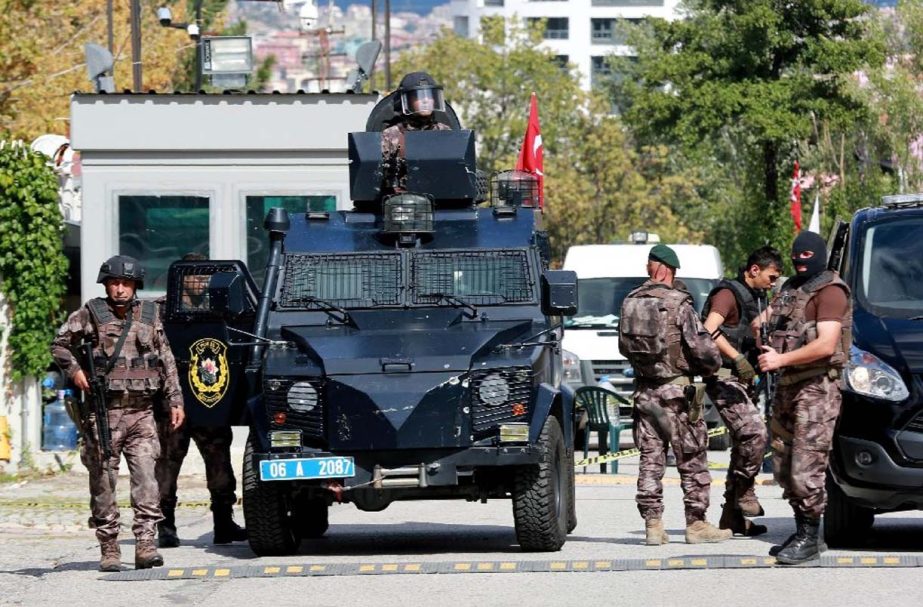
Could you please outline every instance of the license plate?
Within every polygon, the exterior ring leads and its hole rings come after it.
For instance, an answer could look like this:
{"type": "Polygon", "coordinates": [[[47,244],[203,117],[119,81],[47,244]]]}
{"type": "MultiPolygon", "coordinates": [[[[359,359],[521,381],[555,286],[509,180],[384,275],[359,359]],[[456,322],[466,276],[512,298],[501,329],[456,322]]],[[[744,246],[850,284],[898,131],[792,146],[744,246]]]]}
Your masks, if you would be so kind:
{"type": "Polygon", "coordinates": [[[355,465],[353,457],[320,457],[318,458],[290,459],[264,460],[260,462],[260,477],[262,481],[334,478],[346,478],[355,476],[355,465]]]}

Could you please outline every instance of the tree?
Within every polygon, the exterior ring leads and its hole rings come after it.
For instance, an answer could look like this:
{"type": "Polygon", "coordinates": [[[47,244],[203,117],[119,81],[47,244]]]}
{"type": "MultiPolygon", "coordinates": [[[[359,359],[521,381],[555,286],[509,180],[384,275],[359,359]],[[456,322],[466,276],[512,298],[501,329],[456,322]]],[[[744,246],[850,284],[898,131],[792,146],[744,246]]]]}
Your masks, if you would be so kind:
{"type": "MultiPolygon", "coordinates": [[[[84,62],[84,43],[91,42],[105,45],[107,38],[106,0],[83,0],[79,2],[54,2],[30,0],[0,0],[0,98],[0,135],[28,140],[45,133],[66,134],[68,130],[70,93],[77,90],[91,90],[84,62]]],[[[172,76],[178,60],[178,52],[192,44],[184,32],[160,28],[154,10],[144,10],[142,14],[143,88],[158,91],[171,90],[172,76]]],[[[115,77],[117,89],[130,88],[131,78],[129,2],[114,2],[114,37],[115,77]]]]}
{"type": "Polygon", "coordinates": [[[637,60],[612,59],[613,68],[620,76],[609,88],[624,112],[624,118],[642,143],[674,144],[697,163],[714,162],[722,158],[734,158],[741,164],[730,171],[744,171],[748,211],[768,223],[757,231],[757,240],[769,239],[781,245],[790,239],[786,210],[787,186],[795,151],[805,143],[810,147],[814,123],[825,120],[836,130],[845,130],[864,120],[868,112],[861,100],[851,93],[850,76],[858,69],[882,63],[881,43],[868,34],[869,6],[858,0],[688,0],[685,18],[675,21],[651,20],[646,27],[636,29],[630,40],[637,52],[637,60]]]}

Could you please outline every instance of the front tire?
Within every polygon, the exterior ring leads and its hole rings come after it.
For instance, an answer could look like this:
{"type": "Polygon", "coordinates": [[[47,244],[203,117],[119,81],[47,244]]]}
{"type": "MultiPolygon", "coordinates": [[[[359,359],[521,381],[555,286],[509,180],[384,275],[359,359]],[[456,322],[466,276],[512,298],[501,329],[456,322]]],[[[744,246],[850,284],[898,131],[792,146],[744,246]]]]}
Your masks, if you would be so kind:
{"type": "Polygon", "coordinates": [[[560,426],[556,418],[549,416],[544,423],[537,446],[541,453],[540,461],[537,465],[521,467],[515,472],[513,494],[513,510],[517,540],[523,551],[559,551],[565,542],[568,531],[568,514],[570,498],[569,488],[568,459],[560,426]]]}
{"type": "Polygon", "coordinates": [[[846,548],[860,546],[868,536],[874,522],[874,511],[870,509],[853,504],[835,482],[828,471],[826,482],[826,488],[828,499],[824,515],[824,539],[830,548],[846,548]]]}
{"type": "Polygon", "coordinates": [[[278,556],[295,554],[300,543],[300,539],[296,533],[291,510],[291,495],[284,483],[262,482],[253,458],[254,450],[252,440],[248,438],[245,450],[243,470],[243,509],[250,547],[257,556],[278,556]]]}

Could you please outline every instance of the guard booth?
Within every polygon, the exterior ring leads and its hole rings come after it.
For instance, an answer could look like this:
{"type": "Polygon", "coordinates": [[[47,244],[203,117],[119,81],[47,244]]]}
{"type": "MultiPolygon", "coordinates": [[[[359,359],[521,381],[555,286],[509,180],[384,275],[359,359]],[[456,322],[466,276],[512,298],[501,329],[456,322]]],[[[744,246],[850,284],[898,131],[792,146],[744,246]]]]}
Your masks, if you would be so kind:
{"type": "Polygon", "coordinates": [[[168,267],[187,253],[198,252],[212,259],[237,259],[245,261],[260,285],[268,252],[263,220],[270,207],[284,207],[291,213],[350,209],[347,133],[363,130],[378,94],[75,94],[71,100],[71,145],[81,153],[83,176],[83,220],[81,230],[81,291],[84,299],[103,293],[95,283],[99,265],[111,255],[124,254],[138,258],[148,271],[141,297],[161,296],[166,290],[168,267]]]}

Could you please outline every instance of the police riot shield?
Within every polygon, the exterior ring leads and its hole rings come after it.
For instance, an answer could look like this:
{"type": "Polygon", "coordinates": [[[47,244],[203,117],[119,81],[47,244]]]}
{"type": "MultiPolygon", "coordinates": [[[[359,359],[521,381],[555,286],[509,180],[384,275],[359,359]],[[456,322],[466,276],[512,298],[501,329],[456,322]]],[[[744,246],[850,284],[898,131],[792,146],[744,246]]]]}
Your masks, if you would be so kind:
{"type": "Polygon", "coordinates": [[[244,264],[239,261],[209,261],[174,262],[169,269],[167,293],[161,314],[164,328],[176,361],[184,400],[187,423],[196,426],[245,425],[247,385],[244,375],[252,339],[246,334],[252,332],[258,298],[258,289],[244,264]]]}

